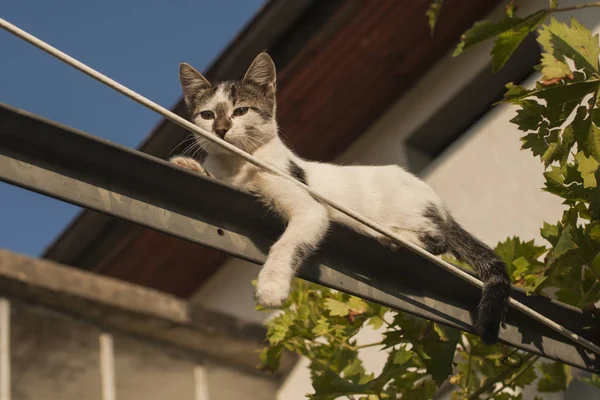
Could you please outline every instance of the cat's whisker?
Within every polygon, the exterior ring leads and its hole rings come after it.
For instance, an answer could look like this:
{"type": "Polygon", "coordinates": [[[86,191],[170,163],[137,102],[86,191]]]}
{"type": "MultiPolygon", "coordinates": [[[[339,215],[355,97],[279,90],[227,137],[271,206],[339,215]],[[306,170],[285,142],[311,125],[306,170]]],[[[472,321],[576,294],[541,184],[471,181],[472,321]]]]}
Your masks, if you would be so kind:
{"type": "Polygon", "coordinates": [[[198,155],[202,153],[203,149],[201,145],[197,145],[193,154],[192,153],[192,158],[195,159],[196,159],[198,155]]]}
{"type": "Polygon", "coordinates": [[[246,152],[250,154],[257,148],[262,144],[262,140],[259,138],[254,137],[250,136],[239,137],[240,143],[240,148],[246,152]]]}
{"type": "Polygon", "coordinates": [[[182,154],[187,157],[191,157],[190,156],[195,150],[199,145],[195,140],[193,143],[192,143],[188,146],[186,148],[182,154]]]}
{"type": "Polygon", "coordinates": [[[251,153],[252,151],[252,146],[253,146],[252,142],[249,138],[245,137],[241,137],[243,138],[240,138],[240,145],[239,147],[244,151],[248,153],[251,153]]]}
{"type": "Polygon", "coordinates": [[[277,131],[279,136],[284,139],[284,143],[291,148],[292,146],[292,144],[288,137],[287,137],[283,131],[279,126],[277,131]]]}
{"type": "MultiPolygon", "coordinates": [[[[178,146],[177,146],[168,154],[167,159],[171,157],[177,148],[178,148],[187,142],[189,142],[195,139],[196,138],[192,135],[187,136],[182,142],[180,142],[178,146]]],[[[180,153],[183,154],[183,153],[184,152],[180,153]]],[[[186,147],[187,149],[187,146],[186,147]]]]}

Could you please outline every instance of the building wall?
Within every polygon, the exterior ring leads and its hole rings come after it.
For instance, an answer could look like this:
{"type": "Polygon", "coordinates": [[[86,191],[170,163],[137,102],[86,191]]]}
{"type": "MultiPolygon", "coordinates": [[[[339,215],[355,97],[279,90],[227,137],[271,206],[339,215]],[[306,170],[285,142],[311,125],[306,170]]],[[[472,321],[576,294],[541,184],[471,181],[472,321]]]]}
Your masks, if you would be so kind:
{"type": "MultiPolygon", "coordinates": [[[[99,336],[102,332],[99,328],[86,322],[39,307],[12,300],[11,305],[10,353],[12,400],[102,400],[99,336]]],[[[123,334],[113,333],[115,386],[117,399],[136,400],[163,400],[167,399],[190,400],[229,400],[233,399],[272,400],[276,398],[277,383],[274,379],[234,369],[230,367],[191,356],[177,349],[123,334]]]]}
{"type": "MultiPolygon", "coordinates": [[[[508,106],[496,106],[439,157],[430,164],[421,175],[441,196],[454,217],[469,230],[491,246],[509,236],[517,235],[524,239],[541,241],[539,230],[544,220],[554,222],[560,218],[563,209],[558,199],[541,190],[543,165],[529,152],[520,150],[521,133],[509,121],[515,114],[515,108],[508,106]]],[[[490,44],[482,44],[455,59],[448,55],[433,68],[376,123],[341,156],[339,161],[346,163],[356,162],[368,164],[407,164],[407,150],[403,141],[444,103],[446,99],[458,91],[489,62],[490,44]]],[[[231,260],[202,288],[195,294],[194,300],[208,307],[246,319],[260,322],[267,316],[254,311],[253,289],[249,283],[258,274],[259,267],[240,260],[231,260]]],[[[301,400],[312,388],[306,360],[299,363],[279,389],[278,400],[301,400]]],[[[385,355],[372,348],[364,351],[361,356],[367,367],[376,372],[381,369],[385,355]]],[[[576,383],[568,394],[544,395],[545,399],[569,399],[590,398],[589,389],[576,383]]],[[[590,9],[574,14],[582,23],[599,28],[600,10],[590,9]]],[[[522,4],[522,14],[548,6],[546,1],[533,0],[522,4]]],[[[377,340],[379,333],[367,329],[360,334],[359,343],[368,343],[377,340]]],[[[500,6],[489,18],[499,19],[504,10],[500,6]]],[[[562,7],[578,1],[561,1],[562,7]]],[[[561,14],[558,19],[568,19],[569,15],[561,14]]]]}

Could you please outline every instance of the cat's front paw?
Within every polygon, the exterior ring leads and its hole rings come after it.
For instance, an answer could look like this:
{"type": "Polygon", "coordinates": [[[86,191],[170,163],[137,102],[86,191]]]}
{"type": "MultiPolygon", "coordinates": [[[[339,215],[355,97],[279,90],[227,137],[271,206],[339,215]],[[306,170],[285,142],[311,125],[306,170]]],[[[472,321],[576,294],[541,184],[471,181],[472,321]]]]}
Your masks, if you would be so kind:
{"type": "Polygon", "coordinates": [[[179,156],[175,156],[168,161],[183,168],[192,170],[202,174],[206,174],[204,168],[195,160],[191,158],[179,156]]]}
{"type": "Polygon", "coordinates": [[[268,308],[276,308],[281,306],[289,296],[290,288],[290,282],[278,279],[268,279],[263,276],[259,275],[256,290],[256,298],[258,303],[262,306],[268,308]]]}

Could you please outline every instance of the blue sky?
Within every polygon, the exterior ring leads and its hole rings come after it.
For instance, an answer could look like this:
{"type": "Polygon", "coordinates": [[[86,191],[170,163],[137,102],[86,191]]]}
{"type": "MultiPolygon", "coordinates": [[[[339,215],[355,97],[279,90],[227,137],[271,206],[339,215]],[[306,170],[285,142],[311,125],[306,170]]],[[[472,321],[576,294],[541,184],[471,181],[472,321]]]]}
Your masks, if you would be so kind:
{"type": "MultiPolygon", "coordinates": [[[[177,73],[179,62],[186,61],[202,71],[208,66],[262,5],[263,0],[84,0],[2,0],[0,16],[123,84],[164,106],[171,107],[181,95],[177,73]]],[[[0,30],[0,101],[121,144],[136,148],[160,119],[157,115],[4,31],[0,30]]],[[[7,248],[16,252],[37,256],[78,212],[78,208],[0,182],[0,248],[7,248]]]]}

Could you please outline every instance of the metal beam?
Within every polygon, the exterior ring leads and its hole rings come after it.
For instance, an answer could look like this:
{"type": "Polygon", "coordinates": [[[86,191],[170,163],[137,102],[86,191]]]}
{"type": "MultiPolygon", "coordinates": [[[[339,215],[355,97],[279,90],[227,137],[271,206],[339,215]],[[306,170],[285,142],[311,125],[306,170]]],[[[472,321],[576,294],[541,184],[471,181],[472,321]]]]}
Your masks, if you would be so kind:
{"type": "MultiPolygon", "coordinates": [[[[257,264],[263,264],[267,248],[283,231],[283,224],[260,205],[252,195],[211,179],[180,170],[166,162],[55,123],[25,112],[0,104],[0,180],[172,235],[199,244],[217,249],[257,264]]],[[[477,288],[406,249],[393,252],[378,245],[376,241],[335,224],[322,248],[300,271],[299,277],[346,292],[468,332],[473,332],[472,321],[480,294],[477,288]]],[[[500,335],[502,341],[515,347],[594,372],[600,372],[600,361],[598,357],[519,311],[510,309],[506,326],[500,335]]],[[[542,296],[528,296],[521,289],[513,288],[512,297],[592,341],[599,332],[591,330],[599,321],[592,315],[542,296]]]]}

